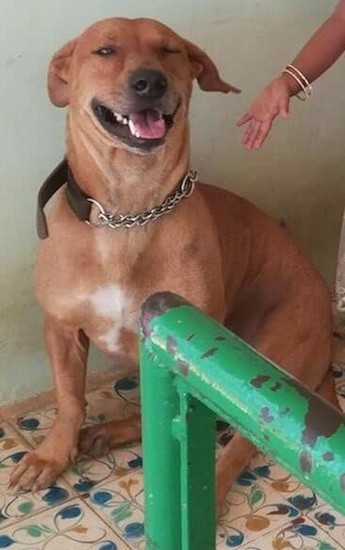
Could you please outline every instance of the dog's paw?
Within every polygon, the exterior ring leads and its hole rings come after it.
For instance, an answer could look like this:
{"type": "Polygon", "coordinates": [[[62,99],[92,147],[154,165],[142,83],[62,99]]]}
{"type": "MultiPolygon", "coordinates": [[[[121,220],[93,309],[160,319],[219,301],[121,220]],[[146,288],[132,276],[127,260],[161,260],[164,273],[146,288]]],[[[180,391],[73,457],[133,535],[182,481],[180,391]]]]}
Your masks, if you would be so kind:
{"type": "Polygon", "coordinates": [[[108,453],[111,447],[112,440],[112,436],[110,432],[109,428],[107,424],[102,424],[84,428],[81,432],[79,442],[79,449],[81,453],[86,454],[90,454],[93,456],[98,457],[103,456],[108,453]]]}
{"type": "Polygon", "coordinates": [[[63,460],[61,461],[54,459],[50,456],[46,456],[37,449],[25,455],[11,473],[9,485],[9,490],[13,493],[17,493],[25,491],[30,491],[35,492],[39,490],[48,488],[55,482],[58,477],[68,465],[68,460],[63,460]]]}
{"type": "Polygon", "coordinates": [[[119,446],[139,441],[141,429],[140,418],[138,413],[126,419],[109,421],[105,423],[88,427],[82,430],[79,441],[79,450],[83,453],[91,454],[93,456],[102,456],[111,450],[119,446]]]}

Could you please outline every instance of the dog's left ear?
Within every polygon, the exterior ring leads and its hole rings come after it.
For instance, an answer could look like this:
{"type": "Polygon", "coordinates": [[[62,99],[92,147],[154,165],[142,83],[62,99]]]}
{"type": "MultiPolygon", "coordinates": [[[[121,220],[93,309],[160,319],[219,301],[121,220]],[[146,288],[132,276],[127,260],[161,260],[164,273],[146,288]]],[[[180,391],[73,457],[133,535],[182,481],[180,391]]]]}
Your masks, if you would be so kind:
{"type": "Polygon", "coordinates": [[[60,107],[66,107],[69,103],[69,68],[73,53],[78,39],[75,39],[68,42],[55,53],[50,63],[48,73],[48,92],[50,99],[55,106],[60,107]]]}
{"type": "Polygon", "coordinates": [[[192,68],[193,72],[193,77],[197,79],[200,88],[205,91],[212,91],[226,93],[231,92],[240,94],[241,90],[222,80],[220,76],[217,68],[208,55],[197,46],[189,41],[185,40],[185,45],[192,68]]]}

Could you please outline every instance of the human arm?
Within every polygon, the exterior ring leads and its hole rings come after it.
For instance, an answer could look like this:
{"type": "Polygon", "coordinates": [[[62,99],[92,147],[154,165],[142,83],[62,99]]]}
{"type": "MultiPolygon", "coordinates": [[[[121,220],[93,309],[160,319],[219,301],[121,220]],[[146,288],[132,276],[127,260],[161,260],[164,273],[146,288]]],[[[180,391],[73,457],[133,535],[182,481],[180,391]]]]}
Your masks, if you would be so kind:
{"type": "MultiPolygon", "coordinates": [[[[248,150],[258,149],[263,143],[269,133],[275,119],[278,115],[286,119],[288,115],[290,98],[302,91],[300,85],[290,74],[283,73],[278,77],[271,81],[256,98],[250,108],[237,122],[237,126],[248,125],[242,140],[248,150]]],[[[312,83],[332,66],[345,50],[345,0],[340,0],[332,14],[313,35],[290,65],[295,67],[312,83]]]]}

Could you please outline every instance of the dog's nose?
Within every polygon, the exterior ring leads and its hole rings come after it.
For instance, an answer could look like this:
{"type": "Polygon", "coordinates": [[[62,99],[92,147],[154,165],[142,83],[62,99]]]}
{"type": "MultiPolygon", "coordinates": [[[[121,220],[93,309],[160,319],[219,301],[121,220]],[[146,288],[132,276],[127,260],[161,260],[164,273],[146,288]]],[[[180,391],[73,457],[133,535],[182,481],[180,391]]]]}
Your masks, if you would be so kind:
{"type": "Polygon", "coordinates": [[[149,99],[158,99],[162,97],[166,91],[168,86],[168,81],[164,74],[157,70],[149,69],[137,69],[130,77],[130,86],[138,97],[149,99]]]}

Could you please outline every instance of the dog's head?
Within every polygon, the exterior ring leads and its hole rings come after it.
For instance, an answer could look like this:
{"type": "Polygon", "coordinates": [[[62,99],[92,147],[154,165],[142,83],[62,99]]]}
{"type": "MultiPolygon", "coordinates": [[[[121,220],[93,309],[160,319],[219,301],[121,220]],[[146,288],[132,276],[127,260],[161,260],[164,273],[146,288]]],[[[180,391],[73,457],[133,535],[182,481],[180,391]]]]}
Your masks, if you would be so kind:
{"type": "Polygon", "coordinates": [[[153,20],[113,18],[97,22],[86,30],[80,37],[69,42],[56,52],[49,66],[48,85],[50,99],[56,106],[63,107],[69,105],[74,117],[78,117],[85,130],[99,133],[99,139],[104,139],[115,147],[121,147],[142,153],[153,151],[167,140],[173,127],[177,126],[187,115],[193,79],[197,79],[201,90],[227,93],[240,91],[221,80],[216,67],[209,57],[195,45],[183,39],[166,26],[153,20]]]}

